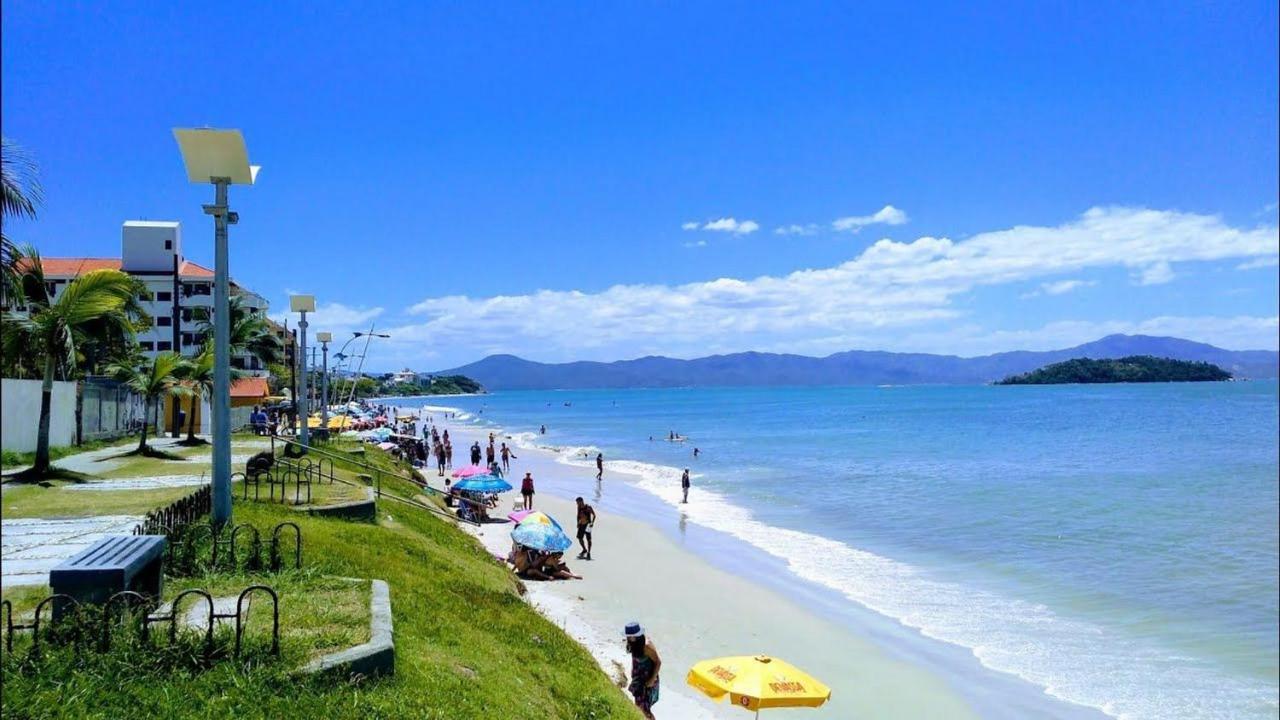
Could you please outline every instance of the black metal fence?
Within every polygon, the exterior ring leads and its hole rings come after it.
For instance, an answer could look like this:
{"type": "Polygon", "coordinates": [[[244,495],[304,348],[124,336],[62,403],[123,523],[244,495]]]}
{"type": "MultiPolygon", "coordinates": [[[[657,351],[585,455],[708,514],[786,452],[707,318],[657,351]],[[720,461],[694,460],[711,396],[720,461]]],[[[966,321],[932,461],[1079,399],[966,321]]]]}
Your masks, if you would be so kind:
{"type": "Polygon", "coordinates": [[[185,526],[201,522],[210,514],[212,505],[212,487],[207,485],[165,507],[147,513],[142,522],[134,530],[134,535],[164,535],[169,536],[181,534],[185,526]]]}
{"type": "Polygon", "coordinates": [[[103,652],[110,651],[113,629],[122,626],[137,631],[143,642],[151,643],[151,625],[168,622],[170,645],[175,644],[183,615],[180,611],[182,601],[188,597],[201,597],[206,603],[203,650],[206,657],[212,657],[215,649],[214,628],[218,620],[234,620],[233,657],[240,657],[248,614],[245,604],[255,592],[266,594],[272,603],[272,655],[280,655],[279,628],[279,598],[274,589],[265,585],[251,585],[238,594],[235,613],[218,613],[212,595],[204,589],[190,589],[179,593],[174,599],[167,614],[154,614],[156,600],[133,591],[122,591],[111,596],[99,607],[83,604],[66,594],[49,595],[36,605],[34,616],[29,622],[14,623],[12,603],[4,599],[0,605],[4,614],[4,649],[12,654],[15,632],[31,631],[30,657],[40,657],[42,641],[79,648],[88,646],[103,652]],[[50,607],[50,620],[43,622],[45,607],[50,607]],[[97,632],[91,632],[94,622],[98,623],[97,632]],[[92,644],[84,641],[96,638],[92,644]]]}

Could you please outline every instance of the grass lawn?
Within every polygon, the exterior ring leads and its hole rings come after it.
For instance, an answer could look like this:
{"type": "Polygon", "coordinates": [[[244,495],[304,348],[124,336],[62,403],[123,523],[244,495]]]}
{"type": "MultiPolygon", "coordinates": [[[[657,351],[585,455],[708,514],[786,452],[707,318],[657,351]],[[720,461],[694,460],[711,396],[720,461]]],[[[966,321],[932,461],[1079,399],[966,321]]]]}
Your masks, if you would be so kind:
{"type": "Polygon", "coordinates": [[[142,515],[149,511],[166,505],[194,491],[196,487],[184,487],[103,491],[68,490],[68,483],[55,482],[49,487],[30,485],[6,487],[0,507],[4,519],[83,517],[106,515],[142,515]]]}
{"type": "MultiPolygon", "coordinates": [[[[158,651],[123,647],[108,654],[57,652],[31,666],[23,652],[3,658],[5,718],[229,717],[246,718],[434,718],[454,720],[509,718],[636,718],[640,717],[585,650],[520,599],[518,580],[468,535],[423,509],[385,501],[379,504],[378,525],[306,516],[272,503],[235,502],[235,520],[266,528],[284,520],[296,521],[304,531],[304,573],[385,580],[389,583],[395,628],[396,672],[395,677],[355,684],[335,678],[290,678],[308,644],[298,636],[287,642],[283,661],[254,654],[242,662],[223,661],[206,668],[158,651]]],[[[384,479],[383,491],[416,496],[417,489],[402,481],[384,479]]],[[[242,584],[245,578],[213,576],[197,581],[182,579],[181,584],[242,584]]],[[[288,574],[264,577],[266,583],[280,587],[288,599],[291,581],[288,574]]],[[[389,457],[370,449],[365,455],[373,463],[394,465],[389,457]]],[[[336,617],[321,626],[361,625],[336,617]]],[[[282,622],[294,622],[294,616],[282,611],[282,622]]]]}

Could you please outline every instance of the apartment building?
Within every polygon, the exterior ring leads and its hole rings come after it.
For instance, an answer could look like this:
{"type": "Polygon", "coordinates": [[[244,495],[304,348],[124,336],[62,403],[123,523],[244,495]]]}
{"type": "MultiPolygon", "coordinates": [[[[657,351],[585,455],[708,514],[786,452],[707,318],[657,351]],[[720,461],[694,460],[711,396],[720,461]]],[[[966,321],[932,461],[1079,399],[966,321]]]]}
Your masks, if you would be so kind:
{"type": "MultiPolygon", "coordinates": [[[[122,228],[121,256],[117,258],[66,258],[42,257],[42,266],[49,291],[54,298],[72,280],[83,273],[102,268],[118,269],[141,279],[147,288],[147,296],[142,299],[142,305],[152,317],[152,326],[139,334],[137,338],[144,354],[150,356],[159,352],[176,350],[187,356],[197,355],[204,342],[202,327],[212,316],[214,271],[209,268],[189,260],[183,254],[180,222],[158,221],[126,221],[122,228]]],[[[263,297],[232,281],[230,292],[243,298],[245,306],[251,312],[265,316],[269,305],[263,297]]],[[[254,376],[267,375],[267,369],[255,358],[246,354],[239,354],[232,357],[232,365],[254,376]]]]}

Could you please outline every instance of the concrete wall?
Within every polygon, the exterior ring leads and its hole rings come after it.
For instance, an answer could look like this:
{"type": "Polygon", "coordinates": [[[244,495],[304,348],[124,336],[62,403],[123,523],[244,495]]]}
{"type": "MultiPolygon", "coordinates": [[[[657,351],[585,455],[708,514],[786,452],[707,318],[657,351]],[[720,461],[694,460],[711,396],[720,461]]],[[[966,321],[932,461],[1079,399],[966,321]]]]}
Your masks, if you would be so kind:
{"type": "MultiPolygon", "coordinates": [[[[41,381],[4,378],[0,387],[0,449],[21,452],[29,452],[36,450],[41,403],[41,381]]],[[[76,442],[76,382],[54,382],[53,386],[50,425],[50,446],[70,446],[76,442]]]]}

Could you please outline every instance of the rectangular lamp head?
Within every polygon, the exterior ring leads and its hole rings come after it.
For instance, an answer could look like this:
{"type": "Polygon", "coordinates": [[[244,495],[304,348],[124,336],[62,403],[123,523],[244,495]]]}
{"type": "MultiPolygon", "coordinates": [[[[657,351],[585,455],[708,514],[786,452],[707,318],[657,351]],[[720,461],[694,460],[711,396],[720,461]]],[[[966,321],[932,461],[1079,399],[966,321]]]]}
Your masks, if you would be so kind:
{"type": "Polygon", "coordinates": [[[317,333],[317,340],[322,343],[332,342],[332,332],[326,332],[322,331],[317,333]]]}
{"type": "Polygon", "coordinates": [[[315,298],[313,295],[294,295],[290,297],[291,312],[314,312],[316,307],[315,298]]]}
{"type": "Polygon", "coordinates": [[[232,184],[253,185],[260,167],[249,165],[245,143],[240,130],[192,129],[175,128],[173,132],[178,142],[190,183],[209,183],[212,178],[229,178],[232,184]]]}

